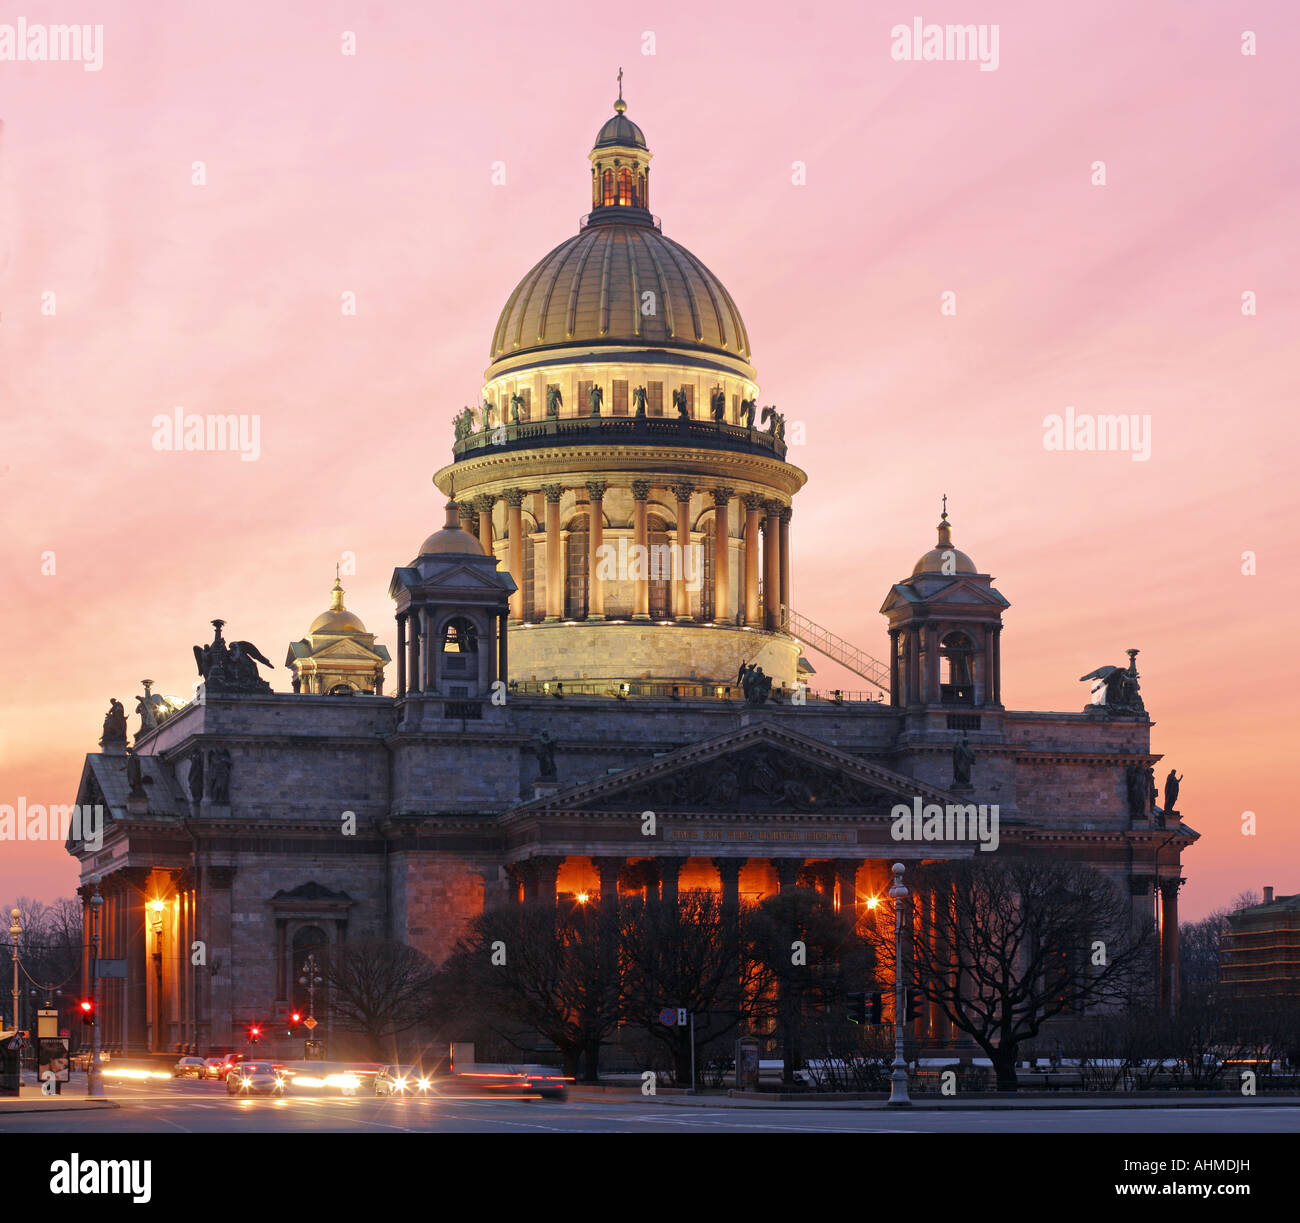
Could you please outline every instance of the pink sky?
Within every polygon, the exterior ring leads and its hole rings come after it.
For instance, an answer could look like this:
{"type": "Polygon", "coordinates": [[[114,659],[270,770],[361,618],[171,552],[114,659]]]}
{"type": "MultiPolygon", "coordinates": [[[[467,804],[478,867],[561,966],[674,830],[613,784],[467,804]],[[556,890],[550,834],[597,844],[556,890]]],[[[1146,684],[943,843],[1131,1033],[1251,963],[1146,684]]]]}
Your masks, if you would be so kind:
{"type": "MultiPolygon", "coordinates": [[[[949,494],[955,540],[1007,595],[1003,694],[1011,708],[1078,710],[1087,695],[1076,677],[1137,647],[1156,748],[1185,775],[1182,814],[1204,837],[1185,857],[1184,916],[1199,916],[1246,888],[1300,891],[1300,829],[1287,798],[1300,676],[1289,646],[1298,586],[1294,561],[1298,305],[1296,11],[1292,3],[963,3],[774,5],[655,3],[596,21],[590,5],[162,4],[26,3],[0,23],[102,23],[104,65],[1,63],[0,240],[0,575],[0,802],[69,802],[111,695],[131,708],[144,675],[166,693],[191,691],[193,645],[218,615],[275,661],[326,605],[336,558],[356,553],[347,602],[393,648],[387,579],[442,519],[429,475],[448,458],[453,412],[476,399],[498,310],[531,263],[574,231],[588,204],[588,149],[612,102],[620,64],[630,109],[655,154],[652,205],[666,229],[721,276],[745,316],[763,394],[808,436],[789,456],[811,476],[793,517],[795,608],[877,654],[885,653],[880,601],[932,543],[940,493],[949,494]],[[192,413],[260,413],[262,457],[154,451],[151,418],[180,405],[192,413]],[[999,24],[999,65],[893,62],[890,28],[925,21],[999,24]],[[1043,416],[1075,411],[1150,415],[1152,457],[1044,450],[1043,416]],[[1241,31],[1256,31],[1258,55],[1241,55],[1241,31]],[[1257,836],[1240,835],[1242,811],[1258,814],[1257,836]],[[358,316],[341,316],[342,292],[357,293],[358,316]],[[343,31],[356,31],[357,56],[340,54],[343,31]],[[957,293],[957,316],[940,315],[943,292],[957,293]],[[1242,317],[1242,292],[1257,294],[1258,315],[1242,317]],[[191,185],[192,162],[206,163],[207,186],[191,185]],[[1243,551],[1257,553],[1257,575],[1241,574],[1243,551]],[[1096,160],[1107,163],[1107,186],[1089,182],[1096,160]]],[[[76,870],[59,846],[0,844],[0,897],[70,894],[76,870]]],[[[825,666],[827,686],[858,684],[825,666]]]]}

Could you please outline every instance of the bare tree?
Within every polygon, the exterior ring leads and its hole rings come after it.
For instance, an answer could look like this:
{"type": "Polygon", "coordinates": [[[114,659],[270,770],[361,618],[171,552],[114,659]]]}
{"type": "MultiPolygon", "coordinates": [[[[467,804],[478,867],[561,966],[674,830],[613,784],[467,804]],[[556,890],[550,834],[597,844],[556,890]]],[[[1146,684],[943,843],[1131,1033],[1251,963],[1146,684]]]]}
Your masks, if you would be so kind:
{"type": "Polygon", "coordinates": [[[620,1018],[621,974],[618,955],[618,916],[600,904],[577,905],[567,913],[550,901],[492,909],[472,920],[438,975],[436,986],[437,1004],[445,1018],[454,1011],[467,1008],[474,1016],[466,1024],[481,1024],[522,1050],[537,1034],[553,1043],[560,1052],[565,1072],[577,1077],[581,1060],[586,1081],[596,1082],[600,1047],[616,1029],[620,1018]]]}
{"type": "Polygon", "coordinates": [[[355,1032],[365,1041],[376,1061],[394,1057],[397,1036],[417,1026],[425,1016],[429,1007],[432,967],[424,956],[405,943],[389,940],[367,940],[334,945],[317,959],[325,985],[329,1013],[338,1027],[355,1032]]]}
{"type": "MultiPolygon", "coordinates": [[[[1047,1020],[1103,1005],[1130,1005],[1147,987],[1151,978],[1152,929],[1134,923],[1129,901],[1112,882],[1091,868],[1030,861],[1003,863],[980,858],[923,866],[914,876],[916,894],[934,897],[932,937],[920,937],[911,922],[910,954],[905,947],[904,979],[939,1008],[957,1030],[968,1034],[993,1062],[998,1091],[1015,1091],[1017,1046],[1036,1036],[1047,1020]]],[[[881,962],[893,976],[894,935],[882,924],[867,931],[881,962]]]]}
{"type": "Polygon", "coordinates": [[[762,969],[748,953],[744,930],[753,918],[749,906],[731,913],[717,893],[706,891],[683,891],[676,904],[625,905],[620,916],[620,954],[624,967],[623,1016],[632,1022],[644,1025],[649,1035],[667,1048],[673,1061],[675,1081],[680,1084],[691,1080],[691,1026],[665,1025],[658,1018],[663,1009],[685,1008],[700,1019],[694,1029],[697,1068],[703,1067],[702,1049],[737,1029],[760,985],[762,969]]]}

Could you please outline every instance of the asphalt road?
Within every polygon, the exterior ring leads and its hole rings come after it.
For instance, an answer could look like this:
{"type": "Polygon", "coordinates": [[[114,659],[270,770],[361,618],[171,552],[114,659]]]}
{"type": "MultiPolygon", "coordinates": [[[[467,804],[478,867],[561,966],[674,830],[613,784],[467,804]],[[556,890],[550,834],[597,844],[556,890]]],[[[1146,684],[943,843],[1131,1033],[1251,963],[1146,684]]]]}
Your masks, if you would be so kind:
{"type": "MultiPolygon", "coordinates": [[[[800,1109],[684,1106],[641,1100],[515,1100],[449,1096],[400,1098],[321,1096],[230,1098],[222,1084],[166,1080],[156,1083],[108,1083],[108,1093],[122,1106],[114,1110],[0,1115],[0,1133],[88,1134],[256,1132],[369,1133],[397,1132],[600,1133],[766,1132],[803,1133],[1101,1133],[1105,1134],[1252,1133],[1300,1133],[1300,1107],[1258,1104],[1203,1108],[952,1110],[857,1111],[848,1108],[800,1109]]],[[[73,1091],[85,1090],[80,1075],[73,1091]]]]}

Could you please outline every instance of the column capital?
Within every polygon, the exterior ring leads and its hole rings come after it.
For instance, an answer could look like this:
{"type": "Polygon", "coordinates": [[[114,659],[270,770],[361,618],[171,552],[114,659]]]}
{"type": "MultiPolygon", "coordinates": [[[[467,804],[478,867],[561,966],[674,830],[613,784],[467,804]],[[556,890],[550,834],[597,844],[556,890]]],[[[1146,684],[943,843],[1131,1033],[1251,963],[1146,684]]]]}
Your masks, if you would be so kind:
{"type": "Polygon", "coordinates": [[[735,492],[734,488],[728,487],[719,487],[711,490],[712,495],[715,507],[723,507],[728,505],[735,492]]]}
{"type": "Polygon", "coordinates": [[[649,498],[651,487],[651,483],[646,480],[633,480],[631,483],[631,489],[635,501],[644,502],[649,498]]]}
{"type": "Polygon", "coordinates": [[[779,516],[785,504],[775,498],[765,499],[762,503],[764,508],[769,516],[779,516]]]}
{"type": "Polygon", "coordinates": [[[718,872],[721,880],[725,882],[729,881],[734,882],[738,881],[741,872],[747,860],[742,858],[717,857],[712,859],[712,864],[718,872]]]}
{"type": "Polygon", "coordinates": [[[522,505],[522,502],[526,494],[524,490],[517,488],[512,488],[504,491],[504,498],[508,506],[513,507],[518,507],[522,505]]]}
{"type": "Polygon", "coordinates": [[[759,510],[763,507],[765,499],[761,493],[743,493],[742,498],[747,510],[751,512],[759,510]]]}
{"type": "Polygon", "coordinates": [[[474,515],[474,505],[472,501],[467,500],[463,500],[456,503],[457,512],[459,517],[466,520],[474,515]]]}
{"type": "Polygon", "coordinates": [[[548,503],[558,504],[562,497],[565,490],[563,484],[545,484],[540,487],[548,503]]]}
{"type": "Polygon", "coordinates": [[[694,483],[684,481],[682,482],[674,483],[671,487],[674,494],[679,504],[688,504],[695,490],[694,483]]]}
{"type": "Polygon", "coordinates": [[[1179,890],[1186,880],[1182,878],[1175,879],[1159,879],[1158,884],[1159,888],[1163,896],[1167,898],[1171,897],[1176,898],[1179,890]]]}
{"type": "Polygon", "coordinates": [[[789,524],[792,518],[792,506],[787,504],[780,510],[779,517],[782,524],[785,525],[789,524]]]}
{"type": "Polygon", "coordinates": [[[496,497],[490,494],[481,494],[476,496],[473,500],[474,507],[480,514],[490,512],[493,508],[496,501],[496,497]]]}
{"type": "Polygon", "coordinates": [[[599,502],[603,500],[607,487],[607,482],[603,480],[592,480],[586,482],[586,487],[590,500],[594,502],[599,502]]]}

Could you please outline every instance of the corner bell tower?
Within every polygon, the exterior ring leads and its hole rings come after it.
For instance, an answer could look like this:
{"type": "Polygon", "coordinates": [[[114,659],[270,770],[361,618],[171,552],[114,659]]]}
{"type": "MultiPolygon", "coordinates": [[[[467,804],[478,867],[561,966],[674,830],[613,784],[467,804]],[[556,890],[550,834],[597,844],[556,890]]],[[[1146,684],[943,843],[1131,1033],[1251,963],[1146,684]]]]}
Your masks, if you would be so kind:
{"type": "Polygon", "coordinates": [[[991,575],[980,573],[969,556],[954,548],[945,497],[936,546],[918,560],[910,577],[892,587],[880,610],[888,620],[890,640],[891,705],[909,709],[940,707],[959,713],[962,709],[1002,709],[1000,666],[1001,613],[1011,605],[993,586],[991,575]]]}

